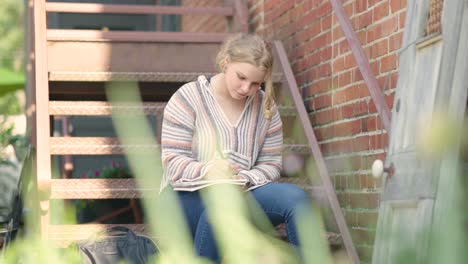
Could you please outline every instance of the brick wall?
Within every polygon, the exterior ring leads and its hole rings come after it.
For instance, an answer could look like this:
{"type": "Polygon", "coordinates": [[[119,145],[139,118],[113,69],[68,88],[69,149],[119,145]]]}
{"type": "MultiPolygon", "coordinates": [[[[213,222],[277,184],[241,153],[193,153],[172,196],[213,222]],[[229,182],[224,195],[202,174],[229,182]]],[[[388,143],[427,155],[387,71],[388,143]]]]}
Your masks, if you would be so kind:
{"type": "MultiPolygon", "coordinates": [[[[384,158],[388,140],[368,91],[333,10],[329,0],[247,0],[250,12],[250,30],[271,39],[280,39],[285,46],[297,80],[309,112],[311,121],[323,152],[352,236],[361,259],[365,263],[371,260],[378,214],[380,183],[370,176],[370,168],[374,160],[384,158]]],[[[392,107],[397,78],[398,60],[398,50],[401,45],[406,12],[406,0],[341,0],[370,62],[371,69],[384,93],[388,106],[392,107]]]]}
{"type": "MultiPolygon", "coordinates": [[[[226,32],[228,26],[226,17],[222,16],[208,15],[199,15],[195,16],[184,15],[182,18],[182,31],[187,32],[226,32]]],[[[181,5],[185,6],[194,7],[217,7],[224,6],[224,0],[201,0],[197,1],[191,0],[183,0],[181,5]]]]}

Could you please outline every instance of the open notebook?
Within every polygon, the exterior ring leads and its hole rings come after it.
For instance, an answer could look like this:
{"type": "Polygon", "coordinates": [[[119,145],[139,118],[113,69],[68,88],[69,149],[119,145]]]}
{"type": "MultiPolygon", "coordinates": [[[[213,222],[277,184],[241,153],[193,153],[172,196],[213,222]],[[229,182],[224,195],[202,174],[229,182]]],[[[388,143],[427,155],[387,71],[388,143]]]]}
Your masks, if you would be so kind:
{"type": "Polygon", "coordinates": [[[191,183],[184,183],[184,185],[183,186],[179,186],[173,185],[173,190],[180,191],[192,191],[204,188],[210,186],[220,184],[232,184],[236,185],[243,186],[247,184],[247,181],[244,179],[219,179],[215,180],[201,180],[191,183]]]}

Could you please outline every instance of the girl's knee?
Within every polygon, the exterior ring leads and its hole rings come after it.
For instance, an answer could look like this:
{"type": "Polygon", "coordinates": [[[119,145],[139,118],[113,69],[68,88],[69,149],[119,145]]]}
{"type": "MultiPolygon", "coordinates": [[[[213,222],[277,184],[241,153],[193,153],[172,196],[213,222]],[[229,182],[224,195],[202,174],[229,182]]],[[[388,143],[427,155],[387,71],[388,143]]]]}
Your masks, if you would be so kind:
{"type": "Polygon", "coordinates": [[[310,203],[310,199],[308,193],[302,188],[296,185],[292,184],[286,184],[284,190],[281,195],[282,195],[284,199],[292,203],[297,204],[305,204],[310,203]]]}

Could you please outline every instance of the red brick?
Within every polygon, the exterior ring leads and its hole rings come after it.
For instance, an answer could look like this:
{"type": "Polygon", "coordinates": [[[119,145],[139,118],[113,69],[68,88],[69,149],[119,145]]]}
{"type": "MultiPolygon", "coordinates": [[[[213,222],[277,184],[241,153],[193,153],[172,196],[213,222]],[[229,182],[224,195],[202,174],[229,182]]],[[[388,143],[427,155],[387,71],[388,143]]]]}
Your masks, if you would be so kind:
{"type": "Polygon", "coordinates": [[[318,13],[314,10],[310,10],[312,11],[306,14],[306,15],[301,17],[297,22],[299,28],[304,28],[320,19],[319,17],[319,13],[318,13]]]}
{"type": "Polygon", "coordinates": [[[332,73],[331,67],[331,63],[324,63],[319,66],[317,72],[320,78],[324,77],[331,76],[331,71],[332,73]]]}
{"type": "Polygon", "coordinates": [[[359,190],[360,188],[360,181],[359,174],[355,173],[354,173],[348,176],[348,190],[359,190]]]}
{"type": "Polygon", "coordinates": [[[341,104],[345,102],[354,100],[358,98],[359,98],[359,87],[355,85],[354,86],[346,87],[348,88],[333,93],[333,104],[341,104]]]}
{"type": "Polygon", "coordinates": [[[315,98],[313,100],[314,109],[316,110],[327,107],[331,105],[331,96],[330,94],[326,94],[315,98]]]}
{"type": "Polygon", "coordinates": [[[311,121],[313,125],[321,125],[329,123],[333,121],[333,109],[328,109],[326,110],[314,113],[311,116],[311,121]]]}
{"type": "Polygon", "coordinates": [[[354,120],[352,121],[338,124],[333,126],[334,132],[333,136],[338,137],[352,136],[361,132],[361,124],[360,120],[354,120]]]}
{"type": "Polygon", "coordinates": [[[370,55],[370,59],[374,59],[388,53],[388,42],[387,38],[382,40],[375,43],[371,46],[370,55]]]}
{"type": "Polygon", "coordinates": [[[358,224],[358,216],[359,212],[352,211],[346,210],[344,212],[345,219],[348,226],[357,226],[358,224]]]}
{"type": "Polygon", "coordinates": [[[391,54],[381,59],[381,65],[380,72],[382,73],[387,72],[391,70],[393,70],[397,68],[397,59],[396,54],[391,54]]]}
{"type": "Polygon", "coordinates": [[[387,36],[397,31],[399,27],[399,24],[398,17],[390,17],[390,18],[383,21],[382,24],[382,36],[387,36]]]}
{"type": "Polygon", "coordinates": [[[321,27],[322,31],[326,31],[331,29],[331,24],[332,26],[331,19],[332,21],[331,16],[332,15],[327,15],[321,18],[321,27]]]}
{"type": "Polygon", "coordinates": [[[346,71],[339,75],[339,87],[344,87],[349,85],[350,83],[351,85],[352,77],[352,71],[346,71]]]}
{"type": "Polygon", "coordinates": [[[369,150],[369,136],[365,135],[359,137],[353,138],[352,145],[352,146],[353,151],[357,151],[355,152],[369,150]]]}
{"type": "Polygon", "coordinates": [[[394,100],[395,93],[392,93],[385,96],[385,101],[387,105],[390,108],[388,109],[392,109],[393,108],[394,100]]]}
{"type": "MultiPolygon", "coordinates": [[[[333,176],[334,186],[336,190],[342,190],[346,189],[346,180],[344,176],[340,176],[340,175],[338,176],[333,176]]],[[[341,196],[343,200],[339,200],[339,205],[340,203],[341,207],[347,206],[349,202],[348,201],[346,198],[346,196],[341,196]]]]}
{"type": "Polygon", "coordinates": [[[406,20],[406,12],[407,11],[403,12],[399,15],[399,29],[404,29],[406,20]]]}
{"type": "Polygon", "coordinates": [[[339,40],[343,38],[344,38],[344,34],[342,29],[340,25],[338,26],[333,28],[332,32],[333,34],[333,41],[339,40]]]}
{"type": "Polygon", "coordinates": [[[347,193],[337,193],[337,196],[339,204],[343,207],[344,206],[348,204],[349,204],[349,197],[347,193]]]}
{"type": "Polygon", "coordinates": [[[367,209],[373,209],[378,208],[379,204],[379,194],[377,193],[350,193],[349,195],[349,199],[350,207],[354,209],[360,208],[367,209]]]}
{"type": "Polygon", "coordinates": [[[358,219],[357,220],[358,224],[357,225],[361,227],[374,228],[376,228],[378,220],[378,212],[376,211],[372,212],[360,212],[357,216],[358,219]]]}
{"type": "Polygon", "coordinates": [[[379,75],[380,71],[380,62],[378,61],[374,61],[370,63],[371,70],[373,75],[375,76],[379,75]]]}
{"type": "Polygon", "coordinates": [[[298,42],[302,42],[314,37],[319,34],[320,34],[321,30],[320,27],[320,23],[321,22],[317,21],[310,24],[309,27],[301,31],[297,34],[296,35],[298,42]]]}
{"type": "Polygon", "coordinates": [[[345,68],[345,58],[343,57],[338,57],[340,58],[336,58],[333,62],[333,68],[334,72],[340,72],[344,70],[345,68]]]}
{"type": "Polygon", "coordinates": [[[373,23],[373,17],[372,10],[369,10],[357,16],[355,20],[354,26],[354,30],[358,31],[356,30],[362,29],[367,27],[373,23]]]}
{"type": "Polygon", "coordinates": [[[389,52],[391,52],[400,49],[402,44],[403,32],[400,32],[393,35],[389,38],[389,52]]]}
{"type": "Polygon", "coordinates": [[[356,0],[355,3],[355,11],[356,13],[360,13],[366,10],[367,10],[367,0],[356,0]]]}
{"type": "Polygon", "coordinates": [[[363,80],[363,77],[359,68],[355,68],[354,70],[353,68],[353,80],[354,82],[358,82],[363,80]]]}
{"type": "Polygon", "coordinates": [[[355,58],[353,53],[348,54],[345,58],[345,66],[344,64],[345,69],[349,69],[353,67],[354,67],[358,66],[356,64],[355,58]]]}
{"type": "Polygon", "coordinates": [[[405,8],[406,8],[406,0],[400,0],[396,1],[390,1],[391,7],[391,12],[393,13],[397,12],[402,9],[405,8]]]}
{"type": "Polygon", "coordinates": [[[386,146],[385,142],[385,138],[380,134],[375,135],[369,136],[369,141],[370,149],[372,150],[376,150],[383,149],[385,145],[386,146]]]}
{"type": "MultiPolygon", "coordinates": [[[[380,20],[383,18],[387,17],[389,14],[389,4],[386,0],[385,2],[382,2],[374,7],[373,10],[373,21],[375,22],[380,20]]],[[[395,2],[394,0],[393,2],[395,2]]]]}
{"type": "Polygon", "coordinates": [[[371,244],[371,246],[374,242],[375,235],[375,231],[373,230],[364,229],[358,228],[352,228],[350,231],[351,235],[353,239],[354,243],[363,244],[371,244]]]}
{"type": "Polygon", "coordinates": [[[332,50],[331,46],[327,46],[320,50],[320,59],[323,61],[327,61],[331,59],[332,57],[332,50]]]}

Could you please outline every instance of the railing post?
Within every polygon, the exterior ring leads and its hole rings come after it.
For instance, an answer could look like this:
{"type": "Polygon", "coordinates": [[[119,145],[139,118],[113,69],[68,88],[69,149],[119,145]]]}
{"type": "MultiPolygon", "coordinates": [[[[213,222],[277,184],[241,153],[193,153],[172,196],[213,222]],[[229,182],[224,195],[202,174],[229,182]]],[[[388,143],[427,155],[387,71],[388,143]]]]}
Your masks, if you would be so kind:
{"type": "MultiPolygon", "coordinates": [[[[48,81],[47,52],[46,29],[46,17],[45,0],[37,0],[32,2],[34,6],[34,38],[35,78],[34,88],[35,92],[35,97],[31,104],[35,110],[35,119],[33,129],[35,130],[33,142],[36,148],[36,177],[35,179],[38,192],[47,192],[51,178],[51,163],[49,139],[50,137],[50,121],[48,109],[49,96],[48,81]]],[[[48,234],[49,216],[49,201],[47,197],[38,196],[42,198],[39,202],[40,218],[40,233],[42,238],[46,239],[48,234]]]]}
{"type": "Polygon", "coordinates": [[[285,51],[283,45],[280,41],[274,41],[273,43],[276,54],[280,64],[291,96],[295,105],[303,128],[314,159],[316,163],[322,183],[323,188],[326,194],[340,232],[345,248],[352,263],[357,264],[360,262],[349,231],[338,201],[334,187],[332,183],[319,145],[308,116],[303,100],[301,96],[294,76],[285,51]]]}
{"type": "Polygon", "coordinates": [[[247,5],[244,0],[226,0],[226,2],[230,3],[234,6],[235,13],[233,17],[234,28],[243,33],[248,33],[249,29],[248,20],[248,15],[249,17],[247,5]]]}

